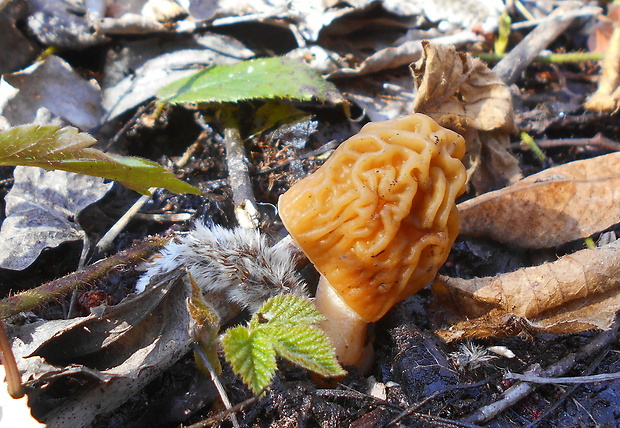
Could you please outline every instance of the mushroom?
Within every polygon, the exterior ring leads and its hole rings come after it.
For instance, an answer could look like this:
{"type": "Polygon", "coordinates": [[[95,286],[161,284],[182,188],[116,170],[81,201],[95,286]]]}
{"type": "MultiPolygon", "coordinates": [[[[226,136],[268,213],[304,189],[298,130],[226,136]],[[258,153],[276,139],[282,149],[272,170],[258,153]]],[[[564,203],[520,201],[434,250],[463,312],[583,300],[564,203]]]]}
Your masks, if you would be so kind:
{"type": "Polygon", "coordinates": [[[459,220],[455,199],[465,191],[466,171],[461,161],[465,151],[465,141],[460,135],[442,127],[429,117],[421,114],[413,114],[401,118],[366,124],[358,134],[341,144],[324,165],[315,172],[292,186],[278,201],[279,213],[285,227],[321,275],[314,303],[327,319],[321,326],[334,344],[339,361],[344,365],[363,365],[365,356],[372,347],[366,343],[367,324],[381,319],[393,305],[418,291],[433,279],[444,262],[459,231],[459,220]]]}

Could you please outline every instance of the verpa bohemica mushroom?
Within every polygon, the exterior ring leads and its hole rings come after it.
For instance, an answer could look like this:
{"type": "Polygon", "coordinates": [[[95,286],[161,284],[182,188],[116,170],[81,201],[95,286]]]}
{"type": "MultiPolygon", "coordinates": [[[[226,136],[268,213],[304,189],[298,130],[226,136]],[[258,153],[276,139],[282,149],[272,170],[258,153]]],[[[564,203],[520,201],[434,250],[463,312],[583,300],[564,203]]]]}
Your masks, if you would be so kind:
{"type": "Polygon", "coordinates": [[[414,114],[397,119],[366,124],[358,134],[341,144],[325,164],[314,173],[292,186],[279,200],[279,212],[286,229],[321,274],[315,302],[318,308],[327,318],[322,327],[334,344],[339,361],[345,365],[360,365],[366,341],[366,324],[379,320],[396,303],[416,292],[433,279],[446,259],[459,230],[459,220],[455,200],[464,190],[466,172],[461,160],[465,151],[465,140],[455,132],[445,129],[423,114],[414,114]]]}

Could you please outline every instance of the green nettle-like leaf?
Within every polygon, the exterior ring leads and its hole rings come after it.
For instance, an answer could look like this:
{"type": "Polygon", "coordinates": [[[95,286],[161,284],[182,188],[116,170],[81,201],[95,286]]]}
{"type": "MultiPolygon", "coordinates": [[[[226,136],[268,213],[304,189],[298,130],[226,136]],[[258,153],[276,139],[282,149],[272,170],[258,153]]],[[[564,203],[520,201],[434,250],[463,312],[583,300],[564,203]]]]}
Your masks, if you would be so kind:
{"type": "Polygon", "coordinates": [[[289,294],[281,294],[273,297],[267,300],[250,322],[250,329],[265,328],[269,328],[280,323],[283,323],[289,326],[297,324],[313,326],[326,318],[319,313],[310,301],[301,297],[289,294]]]}
{"type": "Polygon", "coordinates": [[[284,358],[307,369],[327,377],[347,374],[337,361],[332,344],[317,324],[324,318],[307,298],[291,295],[280,295],[267,300],[252,318],[248,326],[239,326],[227,331],[222,339],[226,359],[230,362],[234,372],[239,375],[256,395],[271,383],[276,369],[276,356],[284,358]]]}
{"type": "Polygon", "coordinates": [[[238,327],[227,330],[222,339],[222,342],[226,359],[230,362],[234,372],[241,376],[243,380],[255,394],[259,394],[266,386],[270,384],[277,368],[276,359],[276,351],[272,345],[268,337],[258,332],[253,332],[243,326],[238,327]]]}
{"type": "Polygon", "coordinates": [[[289,58],[280,57],[249,60],[232,65],[221,65],[205,69],[177,81],[159,90],[157,96],[163,101],[175,103],[235,102],[252,99],[267,99],[280,98],[305,101],[317,100],[322,102],[341,103],[344,99],[335,86],[326,80],[303,62],[289,58]]]}
{"type": "Polygon", "coordinates": [[[344,375],[346,373],[339,364],[336,359],[334,350],[330,341],[323,331],[315,327],[298,325],[296,326],[282,327],[270,329],[265,329],[265,332],[269,331],[277,340],[273,343],[278,355],[320,375],[326,377],[344,375]]]}
{"type": "Polygon", "coordinates": [[[54,126],[24,125],[0,132],[0,166],[15,165],[40,167],[50,170],[56,169],[115,180],[142,194],[149,194],[149,187],[161,187],[176,193],[188,193],[201,194],[198,189],[178,179],[172,174],[156,163],[141,158],[112,155],[90,147],[97,141],[93,137],[72,127],[61,128],[54,126]]]}

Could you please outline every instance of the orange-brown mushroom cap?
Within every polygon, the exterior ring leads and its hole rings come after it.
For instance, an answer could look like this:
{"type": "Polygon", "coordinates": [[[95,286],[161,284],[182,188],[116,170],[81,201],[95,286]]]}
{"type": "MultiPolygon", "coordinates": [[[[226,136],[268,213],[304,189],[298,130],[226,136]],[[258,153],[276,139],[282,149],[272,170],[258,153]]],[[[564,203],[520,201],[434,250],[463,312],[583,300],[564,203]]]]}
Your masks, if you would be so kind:
{"type": "Polygon", "coordinates": [[[459,220],[455,200],[464,190],[466,172],[461,160],[465,151],[465,142],[460,135],[444,128],[425,115],[415,114],[396,119],[366,124],[358,134],[345,141],[316,172],[292,186],[279,200],[279,212],[286,228],[308,257],[350,308],[368,323],[378,320],[397,302],[418,291],[433,278],[446,259],[459,230],[459,220]]]}

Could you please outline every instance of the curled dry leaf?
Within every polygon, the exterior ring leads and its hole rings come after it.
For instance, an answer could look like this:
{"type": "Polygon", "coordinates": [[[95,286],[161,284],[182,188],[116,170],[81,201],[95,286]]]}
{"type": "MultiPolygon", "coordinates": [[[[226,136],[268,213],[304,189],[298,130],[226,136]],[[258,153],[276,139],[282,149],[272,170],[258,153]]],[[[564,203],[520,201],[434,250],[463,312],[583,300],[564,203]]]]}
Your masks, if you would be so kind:
{"type": "Polygon", "coordinates": [[[514,132],[514,118],[510,89],[481,61],[465,53],[457,53],[454,48],[430,43],[424,41],[422,58],[411,66],[418,93],[414,102],[414,111],[424,113],[430,116],[443,126],[460,133],[465,137],[468,145],[465,162],[468,169],[468,176],[478,192],[488,191],[519,179],[521,174],[516,158],[507,151],[510,133],[514,132]]]}
{"type": "Polygon", "coordinates": [[[94,308],[91,315],[67,320],[44,321],[16,327],[10,332],[14,339],[12,344],[25,387],[47,383],[49,388],[40,389],[28,389],[33,409],[37,408],[48,427],[76,428],[90,426],[95,418],[114,409],[189,351],[192,338],[189,328],[190,318],[187,306],[190,287],[183,283],[183,272],[178,269],[175,273],[164,275],[154,279],[154,285],[140,295],[132,295],[116,306],[94,308]],[[46,403],[46,396],[57,381],[61,382],[68,377],[83,383],[78,395],[57,401],[55,409],[46,414],[41,414],[41,403],[46,403]]]}
{"type": "Polygon", "coordinates": [[[617,223],[620,217],[620,152],[569,163],[548,169],[528,177],[511,186],[479,196],[459,204],[458,208],[461,215],[461,236],[488,238],[499,242],[524,248],[542,248],[555,246],[574,240],[587,237],[595,233],[606,229],[617,223]]]}
{"type": "Polygon", "coordinates": [[[453,312],[442,310],[449,315],[456,316],[450,322],[458,322],[448,329],[437,332],[447,341],[470,337],[481,337],[514,334],[524,330],[557,333],[569,333],[592,329],[606,329],[610,327],[620,306],[620,240],[598,248],[582,250],[563,257],[554,262],[491,277],[468,279],[441,277],[434,283],[433,290],[436,300],[442,307],[452,308],[453,312]]]}
{"type": "Polygon", "coordinates": [[[78,221],[79,215],[85,208],[101,199],[112,188],[112,183],[107,183],[101,178],[61,171],[46,171],[42,168],[16,167],[14,173],[15,183],[6,197],[6,217],[0,230],[0,269],[23,270],[35,262],[45,247],[56,247],[64,242],[85,239],[85,233],[78,221]]]}

